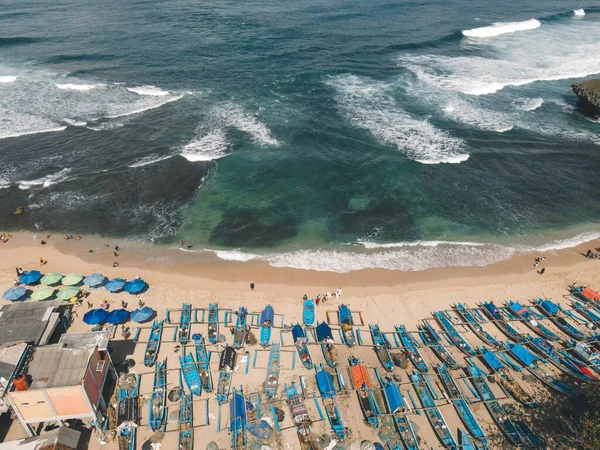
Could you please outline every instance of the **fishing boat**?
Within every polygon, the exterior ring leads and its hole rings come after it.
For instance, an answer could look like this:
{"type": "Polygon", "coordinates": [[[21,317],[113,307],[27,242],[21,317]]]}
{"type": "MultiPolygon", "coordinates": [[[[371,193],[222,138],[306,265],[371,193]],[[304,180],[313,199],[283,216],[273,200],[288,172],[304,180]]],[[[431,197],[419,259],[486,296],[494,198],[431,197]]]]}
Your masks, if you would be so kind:
{"type": "Polygon", "coordinates": [[[200,334],[194,334],[192,337],[195,344],[195,351],[198,375],[199,374],[203,390],[208,393],[212,392],[213,388],[212,377],[210,369],[208,351],[207,353],[205,338],[200,334]]]}
{"type": "Polygon", "coordinates": [[[274,320],[274,310],[271,305],[267,305],[261,313],[260,321],[261,325],[260,334],[260,343],[263,348],[269,347],[270,343],[274,320]]]}
{"type": "Polygon", "coordinates": [[[436,405],[425,380],[420,372],[414,372],[410,377],[415,389],[415,391],[422,405],[425,414],[439,440],[445,448],[456,450],[458,449],[457,444],[449,429],[441,412],[436,405]]]}
{"type": "Polygon", "coordinates": [[[424,344],[429,347],[436,356],[449,367],[452,369],[458,369],[461,367],[449,351],[445,348],[441,338],[437,332],[428,324],[424,324],[423,326],[419,325],[418,327],[419,331],[419,335],[424,344]]]}
{"type": "Polygon", "coordinates": [[[337,349],[335,348],[332,330],[326,322],[322,322],[317,325],[316,329],[317,341],[320,342],[323,355],[325,360],[329,366],[335,368],[337,365],[338,356],[337,349]]]}
{"type": "Polygon", "coordinates": [[[308,343],[304,329],[298,324],[295,324],[292,328],[292,334],[295,345],[299,356],[302,363],[308,370],[312,370],[313,366],[312,360],[308,346],[308,343]]]}
{"type": "Polygon", "coordinates": [[[507,304],[508,309],[517,316],[531,329],[537,334],[545,339],[554,340],[558,340],[560,337],[546,327],[539,321],[539,317],[537,317],[530,311],[519,303],[510,300],[507,304]]]}
{"type": "Polygon", "coordinates": [[[367,370],[358,358],[350,356],[349,361],[354,387],[357,393],[359,402],[365,418],[366,423],[373,428],[379,429],[382,413],[375,397],[368,374],[367,370]]]}
{"type": "Polygon", "coordinates": [[[344,426],[339,408],[336,399],[337,393],[333,382],[333,378],[331,374],[325,370],[324,365],[322,364],[315,367],[316,373],[317,386],[331,427],[334,432],[340,441],[344,441],[347,436],[347,431],[344,426]]]}
{"type": "Polygon", "coordinates": [[[528,445],[527,444],[527,448],[530,448],[542,450],[546,450],[547,447],[545,443],[541,438],[534,434],[532,430],[522,421],[514,421],[515,426],[528,445]]]}
{"type": "Polygon", "coordinates": [[[578,342],[571,340],[565,343],[569,350],[573,354],[578,358],[585,363],[590,365],[595,370],[600,374],[600,352],[594,351],[589,344],[582,342],[578,342]]]}
{"type": "Polygon", "coordinates": [[[446,316],[445,316],[440,312],[433,312],[434,316],[437,320],[440,325],[444,330],[447,334],[449,338],[454,344],[458,348],[466,354],[470,356],[477,356],[472,348],[461,335],[454,327],[446,316]]]}
{"type": "Polygon", "coordinates": [[[379,360],[386,371],[390,372],[394,372],[394,366],[389,350],[390,344],[384,334],[381,332],[378,324],[373,325],[369,325],[370,330],[373,342],[375,346],[374,348],[379,360]]]}
{"type": "Polygon", "coordinates": [[[211,344],[216,344],[218,340],[219,327],[218,304],[216,303],[210,303],[208,311],[208,339],[211,344]]]}
{"type": "Polygon", "coordinates": [[[483,327],[478,321],[471,311],[462,304],[457,302],[453,307],[460,319],[464,321],[474,334],[478,336],[483,342],[495,347],[499,346],[500,344],[490,333],[486,331],[483,327]]]}
{"type": "Polygon", "coordinates": [[[273,400],[276,396],[277,390],[280,371],[280,343],[275,343],[271,345],[269,357],[267,372],[265,386],[267,400],[273,400]]]}
{"type": "Polygon", "coordinates": [[[178,450],[193,450],[194,431],[193,428],[193,409],[192,396],[182,391],[179,405],[178,428],[178,450]]]}
{"type": "Polygon", "coordinates": [[[473,414],[459,388],[452,376],[448,366],[437,364],[437,370],[441,382],[444,387],[460,418],[468,430],[470,434],[482,444],[484,448],[488,448],[488,443],[484,432],[473,414]]]}
{"type": "Polygon", "coordinates": [[[548,360],[554,365],[564,372],[581,381],[594,381],[597,379],[590,370],[582,364],[578,363],[569,355],[564,351],[555,347],[550,341],[546,341],[541,338],[534,338],[529,340],[530,347],[548,360]]]}
{"type": "Polygon", "coordinates": [[[468,434],[464,430],[460,429],[459,432],[459,437],[460,447],[458,447],[462,450],[479,450],[477,446],[473,443],[468,434]]]}
{"type": "Polygon", "coordinates": [[[233,450],[242,449],[246,449],[247,443],[247,420],[246,401],[241,387],[239,391],[235,389],[233,391],[230,406],[230,426],[229,428],[231,436],[231,447],[233,450]]]}
{"type": "Polygon", "coordinates": [[[232,377],[236,362],[236,352],[234,348],[228,344],[221,353],[219,365],[219,378],[216,391],[216,399],[219,404],[223,404],[228,401],[232,377]]]}
{"type": "Polygon", "coordinates": [[[182,307],[178,333],[178,339],[180,344],[185,345],[189,341],[191,325],[191,317],[192,305],[183,303],[182,307]]]}
{"type": "Polygon", "coordinates": [[[149,338],[147,343],[146,350],[144,357],[144,364],[146,367],[150,367],[156,362],[158,354],[160,347],[162,334],[163,320],[159,320],[155,319],[152,324],[149,338]]]}
{"type": "Polygon", "coordinates": [[[376,368],[375,372],[382,388],[388,412],[394,420],[398,432],[407,450],[418,450],[419,448],[417,437],[410,421],[406,414],[406,405],[398,385],[392,381],[391,377],[382,378],[376,368]]]}
{"type": "Polygon", "coordinates": [[[592,322],[597,326],[600,326],[600,315],[596,313],[592,307],[588,307],[576,301],[572,302],[572,306],[578,313],[592,322]]]}
{"type": "Polygon", "coordinates": [[[564,318],[558,315],[559,311],[559,307],[549,300],[538,299],[532,302],[537,305],[541,312],[547,316],[558,328],[572,338],[579,341],[585,340],[586,336],[564,318]]]}
{"type": "Polygon", "coordinates": [[[418,349],[418,345],[415,341],[413,337],[408,333],[404,325],[395,326],[396,331],[407,356],[411,361],[414,366],[421,372],[426,373],[428,372],[428,367],[425,361],[422,357],[418,349]]]}
{"type": "Polygon", "coordinates": [[[140,417],[139,408],[139,389],[140,379],[137,375],[135,384],[119,388],[118,397],[119,402],[118,407],[117,419],[118,443],[119,450],[135,450],[136,446],[136,431],[139,424],[140,417]]]}
{"type": "Polygon", "coordinates": [[[514,424],[500,403],[496,399],[485,378],[485,373],[474,364],[466,367],[467,372],[470,377],[471,382],[492,418],[498,427],[508,440],[514,445],[519,446],[524,444],[522,439],[514,424]]]}
{"type": "Polygon", "coordinates": [[[484,302],[479,305],[484,313],[488,318],[491,321],[508,337],[516,342],[525,343],[527,342],[527,337],[518,331],[507,322],[503,311],[492,302],[484,302]]]}
{"type": "Polygon", "coordinates": [[[354,324],[352,314],[349,308],[344,304],[340,304],[338,308],[339,312],[339,318],[342,331],[342,335],[344,342],[347,346],[352,347],[356,345],[356,336],[353,328],[354,324]]]}
{"type": "Polygon", "coordinates": [[[247,330],[247,319],[248,313],[246,307],[239,307],[237,314],[236,324],[234,328],[234,333],[233,346],[236,350],[244,346],[246,340],[247,330]]]}
{"type": "Polygon", "coordinates": [[[287,397],[286,402],[290,411],[290,414],[293,422],[296,427],[297,434],[303,448],[307,447],[312,449],[312,444],[310,443],[311,423],[307,409],[302,398],[296,388],[295,382],[292,382],[290,386],[285,383],[285,389],[287,397]]]}
{"type": "Polygon", "coordinates": [[[312,326],[315,321],[315,303],[314,299],[304,299],[303,304],[303,323],[307,326],[312,326]]]}
{"type": "Polygon", "coordinates": [[[184,356],[179,356],[182,374],[186,384],[190,390],[192,394],[200,396],[202,391],[202,385],[200,377],[192,354],[190,352],[184,356]]]}
{"type": "Polygon", "coordinates": [[[166,359],[160,363],[155,365],[155,369],[152,394],[149,404],[149,427],[155,432],[163,428],[165,420],[166,388],[166,359]]]}
{"type": "Polygon", "coordinates": [[[594,304],[599,304],[600,300],[600,294],[592,288],[583,286],[573,286],[571,290],[571,295],[582,300],[587,303],[594,304]]]}

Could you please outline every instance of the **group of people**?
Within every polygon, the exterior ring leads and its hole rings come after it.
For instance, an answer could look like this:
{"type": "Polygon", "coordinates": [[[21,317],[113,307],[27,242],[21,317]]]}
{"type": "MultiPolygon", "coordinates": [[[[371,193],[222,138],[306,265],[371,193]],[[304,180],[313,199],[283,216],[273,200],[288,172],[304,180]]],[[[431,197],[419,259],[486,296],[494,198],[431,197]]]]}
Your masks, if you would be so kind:
{"type": "Polygon", "coordinates": [[[0,235],[2,243],[7,243],[9,238],[13,237],[12,236],[11,234],[4,233],[0,233],[2,234],[0,235]]]}
{"type": "MultiPolygon", "coordinates": [[[[325,303],[332,299],[338,299],[341,297],[342,293],[342,288],[340,287],[332,294],[328,291],[323,294],[323,296],[320,295],[322,294],[318,294],[315,298],[315,305],[318,306],[320,302],[325,303]]],[[[307,295],[305,294],[303,298],[304,300],[308,299],[307,295]]]]}
{"type": "MultiPolygon", "coordinates": [[[[596,253],[594,252],[590,249],[589,248],[585,256],[588,258],[592,259],[596,259],[596,258],[600,259],[600,253],[596,253]]],[[[596,249],[596,250],[600,252],[600,249],[596,249]]]]}
{"type": "MultiPolygon", "coordinates": [[[[545,257],[537,257],[536,259],[535,257],[534,267],[537,268],[545,261],[545,257]]],[[[546,270],[545,267],[541,267],[543,268],[537,270],[537,273],[542,275],[544,274],[546,270]]]]}

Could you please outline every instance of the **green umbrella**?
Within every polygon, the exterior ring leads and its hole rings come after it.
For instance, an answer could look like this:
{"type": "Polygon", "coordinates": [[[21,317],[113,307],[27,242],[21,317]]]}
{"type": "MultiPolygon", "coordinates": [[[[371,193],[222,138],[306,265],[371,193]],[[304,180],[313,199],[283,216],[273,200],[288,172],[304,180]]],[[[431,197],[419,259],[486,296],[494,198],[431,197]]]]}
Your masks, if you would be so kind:
{"type": "Polygon", "coordinates": [[[55,290],[54,288],[50,287],[44,287],[34,292],[31,296],[32,299],[37,300],[44,300],[50,297],[54,294],[55,290]]]}
{"type": "Polygon", "coordinates": [[[45,285],[54,285],[59,283],[63,277],[61,273],[57,272],[53,272],[53,273],[48,274],[41,278],[40,282],[45,285]]]}
{"type": "Polygon", "coordinates": [[[60,289],[57,295],[57,298],[64,300],[68,300],[71,298],[76,296],[79,292],[79,288],[74,286],[69,286],[64,288],[60,289]]]}
{"type": "Polygon", "coordinates": [[[63,278],[62,283],[64,285],[70,286],[71,285],[75,285],[81,282],[83,278],[82,274],[76,273],[72,273],[68,275],[67,275],[63,278]]]}

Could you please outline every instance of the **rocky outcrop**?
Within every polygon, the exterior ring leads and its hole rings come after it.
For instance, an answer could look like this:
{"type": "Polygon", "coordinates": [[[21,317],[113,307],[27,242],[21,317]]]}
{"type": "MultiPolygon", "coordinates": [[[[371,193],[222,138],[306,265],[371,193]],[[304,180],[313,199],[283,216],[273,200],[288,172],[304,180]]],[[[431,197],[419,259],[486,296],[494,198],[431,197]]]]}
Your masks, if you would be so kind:
{"type": "Polygon", "coordinates": [[[572,89],[579,98],[584,108],[595,114],[600,114],[600,78],[596,78],[572,84],[572,89]]]}

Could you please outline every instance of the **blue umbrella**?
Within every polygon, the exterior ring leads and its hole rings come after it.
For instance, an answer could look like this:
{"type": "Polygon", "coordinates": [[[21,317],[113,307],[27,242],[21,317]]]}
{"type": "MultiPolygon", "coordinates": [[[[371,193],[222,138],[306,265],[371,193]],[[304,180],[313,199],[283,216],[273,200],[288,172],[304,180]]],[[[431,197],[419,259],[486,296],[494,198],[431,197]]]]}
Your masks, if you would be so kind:
{"type": "Polygon", "coordinates": [[[127,310],[123,309],[117,309],[112,311],[111,311],[106,318],[106,322],[112,324],[119,324],[125,322],[129,317],[129,313],[127,310]]]}
{"type": "Polygon", "coordinates": [[[101,308],[97,308],[87,312],[83,318],[84,323],[91,325],[96,325],[101,323],[105,321],[108,315],[108,312],[101,308]]]}
{"type": "Polygon", "coordinates": [[[3,298],[10,301],[14,301],[22,299],[25,295],[27,291],[24,287],[20,286],[19,287],[15,287],[7,290],[3,295],[3,298]]]}
{"type": "Polygon", "coordinates": [[[41,278],[41,274],[40,272],[36,270],[32,270],[24,273],[20,276],[20,280],[21,284],[23,284],[27,285],[32,284],[36,282],[41,278]]]}
{"type": "Polygon", "coordinates": [[[126,280],[121,278],[116,278],[109,281],[104,285],[105,289],[109,291],[110,292],[117,292],[121,290],[122,290],[126,283],[126,280]]]}
{"type": "Polygon", "coordinates": [[[83,283],[91,287],[99,286],[100,285],[104,282],[105,278],[102,274],[98,273],[94,273],[88,276],[87,276],[83,279],[83,283]]]}
{"type": "Polygon", "coordinates": [[[154,310],[148,306],[144,306],[143,308],[138,309],[131,313],[130,320],[140,323],[145,321],[149,319],[154,314],[154,310]]]}
{"type": "Polygon", "coordinates": [[[130,281],[125,284],[124,289],[127,292],[131,294],[135,294],[139,293],[147,287],[147,286],[146,282],[141,279],[137,279],[130,281]]]}

